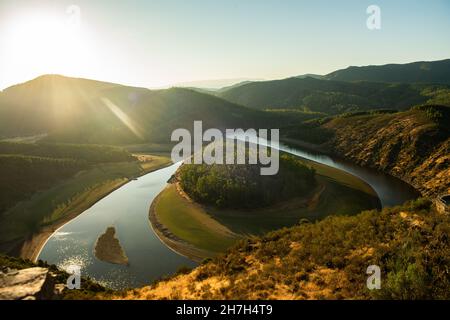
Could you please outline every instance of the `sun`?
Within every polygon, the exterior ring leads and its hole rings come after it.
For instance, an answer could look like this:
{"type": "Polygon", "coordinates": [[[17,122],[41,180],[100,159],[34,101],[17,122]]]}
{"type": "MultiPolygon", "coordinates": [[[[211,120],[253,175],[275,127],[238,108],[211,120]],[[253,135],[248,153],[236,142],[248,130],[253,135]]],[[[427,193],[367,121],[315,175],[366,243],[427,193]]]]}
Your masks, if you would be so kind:
{"type": "Polygon", "coordinates": [[[87,41],[80,23],[76,21],[73,17],[64,12],[61,14],[53,14],[42,12],[34,12],[12,18],[7,24],[7,28],[1,32],[5,32],[4,42],[3,46],[4,50],[4,57],[5,73],[14,75],[21,78],[31,78],[39,75],[56,73],[65,74],[73,74],[83,66],[88,59],[87,55],[87,41]]]}

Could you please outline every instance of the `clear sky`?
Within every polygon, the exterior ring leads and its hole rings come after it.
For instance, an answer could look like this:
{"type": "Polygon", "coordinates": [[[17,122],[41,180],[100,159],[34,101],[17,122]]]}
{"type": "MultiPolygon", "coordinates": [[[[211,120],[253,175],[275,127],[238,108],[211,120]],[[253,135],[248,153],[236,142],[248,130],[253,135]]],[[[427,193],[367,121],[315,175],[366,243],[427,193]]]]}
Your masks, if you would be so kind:
{"type": "Polygon", "coordinates": [[[53,73],[96,79],[147,87],[156,87],[181,82],[215,79],[242,78],[273,79],[308,73],[323,74],[352,65],[399,63],[450,58],[450,1],[446,0],[371,0],[313,1],[291,0],[131,0],[124,1],[103,0],[0,0],[0,88],[28,80],[42,74],[53,73]],[[377,4],[381,10],[381,30],[369,30],[366,25],[368,5],[377,4]]]}

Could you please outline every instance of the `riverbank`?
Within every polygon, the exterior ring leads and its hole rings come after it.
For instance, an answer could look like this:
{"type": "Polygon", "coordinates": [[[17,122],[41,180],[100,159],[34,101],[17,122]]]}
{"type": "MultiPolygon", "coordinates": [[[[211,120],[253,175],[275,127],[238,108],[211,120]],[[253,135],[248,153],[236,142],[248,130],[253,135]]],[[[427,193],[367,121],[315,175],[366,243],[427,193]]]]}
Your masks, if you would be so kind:
{"type": "Polygon", "coordinates": [[[301,149],[299,155],[318,162],[323,163],[358,176],[370,184],[377,192],[382,201],[383,207],[390,206],[400,205],[409,200],[415,199],[423,195],[424,186],[412,181],[411,179],[403,175],[399,176],[387,167],[381,167],[379,163],[373,164],[358,161],[352,151],[341,152],[334,150],[332,142],[320,145],[316,145],[295,139],[283,139],[280,140],[287,146],[295,150],[298,146],[301,149]]]}
{"type": "Polygon", "coordinates": [[[149,222],[152,229],[161,242],[169,248],[176,253],[188,258],[196,262],[200,262],[209,257],[213,257],[215,255],[213,253],[208,251],[199,249],[185,241],[175,235],[163,224],[159,220],[156,212],[156,208],[158,205],[161,198],[165,191],[174,186],[173,184],[169,184],[153,201],[150,207],[149,212],[149,222]]]}
{"type": "Polygon", "coordinates": [[[66,224],[70,222],[99,201],[126,184],[131,181],[149,173],[159,170],[172,165],[172,163],[169,158],[156,156],[152,156],[153,162],[152,164],[147,157],[145,162],[141,164],[141,172],[125,178],[115,179],[99,185],[95,185],[93,189],[89,189],[84,192],[73,197],[69,206],[64,209],[64,214],[58,219],[43,227],[37,232],[23,241],[17,243],[14,248],[9,254],[34,261],[38,259],[40,253],[50,237],[66,224]]]}
{"type": "Polygon", "coordinates": [[[449,121],[444,120],[448,115],[448,108],[436,106],[419,107],[403,112],[375,115],[358,115],[347,117],[336,117],[323,124],[320,128],[333,133],[333,137],[323,145],[333,153],[363,167],[372,168],[398,178],[418,190],[422,195],[433,199],[439,196],[450,192],[450,133],[448,125],[449,121]],[[440,121],[428,115],[432,112],[443,115],[440,121]]]}

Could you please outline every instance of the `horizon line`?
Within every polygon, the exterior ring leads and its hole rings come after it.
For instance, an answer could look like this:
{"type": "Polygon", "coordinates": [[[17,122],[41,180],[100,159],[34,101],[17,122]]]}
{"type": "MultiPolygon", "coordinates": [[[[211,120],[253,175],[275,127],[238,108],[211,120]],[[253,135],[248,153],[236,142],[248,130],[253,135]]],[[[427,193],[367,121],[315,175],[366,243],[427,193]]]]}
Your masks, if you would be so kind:
{"type": "Polygon", "coordinates": [[[255,82],[259,82],[283,80],[298,77],[305,75],[311,75],[326,76],[334,72],[351,68],[368,67],[377,67],[395,65],[405,65],[419,63],[439,62],[447,60],[450,60],[450,58],[444,58],[446,59],[432,60],[419,60],[401,63],[372,64],[366,65],[349,65],[346,67],[340,68],[325,74],[313,73],[309,72],[309,73],[285,76],[279,78],[261,79],[257,79],[257,76],[252,78],[256,80],[249,80],[253,77],[223,78],[196,80],[192,80],[170,83],[166,85],[154,86],[143,86],[131,84],[113,82],[106,80],[65,74],[53,73],[45,73],[24,81],[20,82],[1,88],[0,89],[0,93],[12,87],[30,82],[42,77],[51,76],[56,76],[74,79],[95,81],[130,87],[152,90],[161,90],[180,87],[188,88],[190,87],[182,84],[220,81],[232,81],[236,80],[236,82],[222,87],[212,88],[201,86],[200,87],[192,86],[190,88],[207,89],[215,89],[219,90],[239,83],[244,81],[255,82]]]}

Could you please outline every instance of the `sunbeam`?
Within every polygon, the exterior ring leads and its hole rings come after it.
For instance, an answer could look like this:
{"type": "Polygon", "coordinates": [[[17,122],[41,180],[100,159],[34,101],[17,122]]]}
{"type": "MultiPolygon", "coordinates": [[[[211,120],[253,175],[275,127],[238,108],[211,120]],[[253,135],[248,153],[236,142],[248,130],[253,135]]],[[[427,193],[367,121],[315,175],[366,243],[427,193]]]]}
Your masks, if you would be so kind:
{"type": "Polygon", "coordinates": [[[133,132],[137,137],[143,140],[144,140],[144,137],[142,128],[126,114],[116,105],[107,98],[104,97],[100,99],[102,100],[102,101],[108,108],[121,122],[127,126],[129,130],[133,132]]]}

